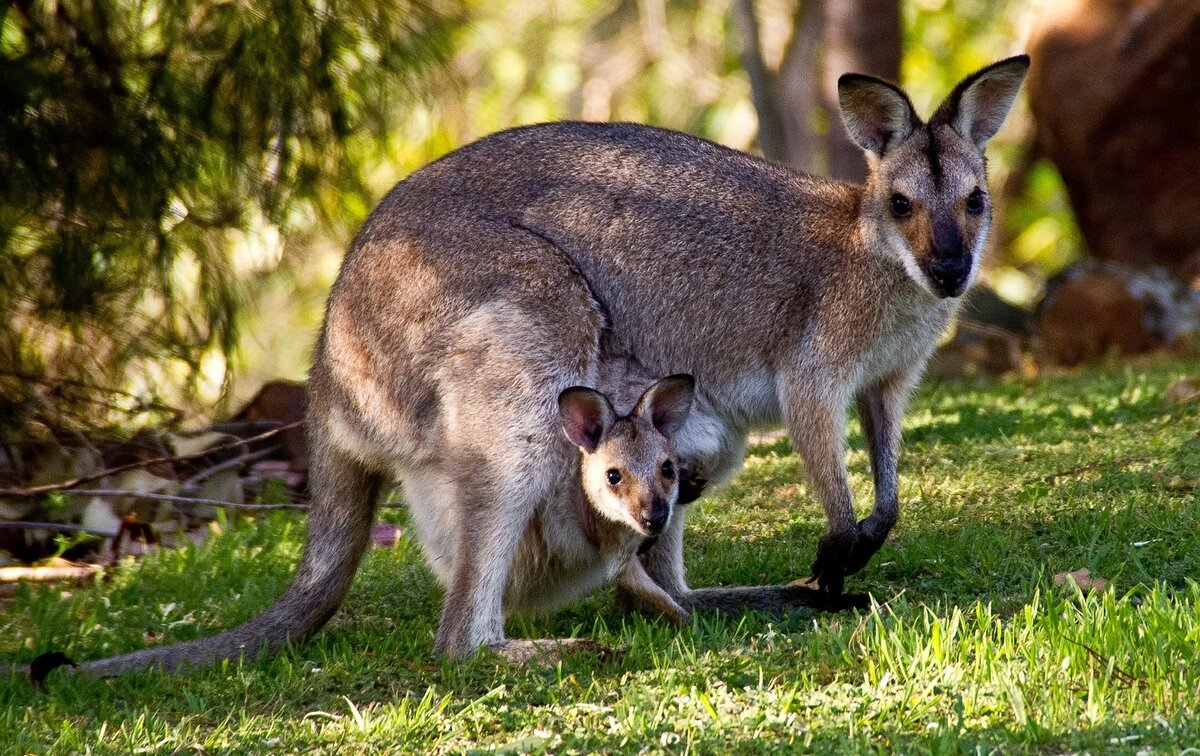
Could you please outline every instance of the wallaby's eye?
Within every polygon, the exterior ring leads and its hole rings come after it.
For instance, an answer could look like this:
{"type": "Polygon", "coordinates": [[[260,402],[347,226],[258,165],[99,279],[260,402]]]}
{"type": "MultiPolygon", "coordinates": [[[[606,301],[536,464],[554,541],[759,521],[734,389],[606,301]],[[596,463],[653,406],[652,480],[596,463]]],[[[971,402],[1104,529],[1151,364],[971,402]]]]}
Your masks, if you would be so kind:
{"type": "Polygon", "coordinates": [[[890,208],[894,217],[900,219],[908,217],[911,213],[911,204],[909,199],[902,194],[896,193],[890,197],[890,208]]]}
{"type": "Polygon", "coordinates": [[[622,477],[621,472],[615,468],[611,468],[606,473],[606,478],[610,486],[616,486],[621,483],[622,477]]]}
{"type": "Polygon", "coordinates": [[[661,473],[663,477],[669,480],[674,480],[676,473],[673,463],[669,460],[662,462],[661,469],[661,473]]]}
{"type": "Polygon", "coordinates": [[[980,188],[976,187],[968,196],[966,200],[966,209],[969,214],[976,215],[982,212],[984,207],[984,202],[983,193],[980,188]]]}

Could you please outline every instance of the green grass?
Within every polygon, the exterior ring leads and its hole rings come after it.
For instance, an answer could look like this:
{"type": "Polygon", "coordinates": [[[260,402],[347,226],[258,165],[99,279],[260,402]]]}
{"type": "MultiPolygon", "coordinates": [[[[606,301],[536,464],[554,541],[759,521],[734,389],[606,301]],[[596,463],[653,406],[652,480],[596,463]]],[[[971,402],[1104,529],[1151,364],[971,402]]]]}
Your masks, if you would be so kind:
{"type": "MultiPolygon", "coordinates": [[[[344,609],[316,639],[275,659],[174,677],[146,674],[99,682],[55,673],[44,693],[17,677],[0,680],[0,746],[10,752],[209,752],[550,750],[554,752],[727,751],[1094,752],[1176,751],[1200,742],[1200,617],[1200,401],[1173,405],[1163,397],[1171,382],[1197,370],[1196,364],[1153,362],[1025,382],[925,385],[906,420],[902,523],[866,571],[850,580],[849,590],[872,592],[879,604],[872,612],[831,616],[698,617],[683,630],[620,614],[604,591],[548,618],[514,621],[509,633],[522,637],[581,636],[628,649],[618,658],[572,657],[554,667],[512,667],[488,654],[463,663],[443,663],[430,656],[440,592],[411,541],[370,554],[344,609]],[[1052,585],[1052,575],[1080,567],[1112,581],[1108,589],[1088,595],[1052,585]]],[[[238,521],[205,545],[123,563],[107,581],[88,588],[23,588],[0,620],[0,663],[19,662],[53,648],[84,659],[204,634],[251,617],[283,588],[299,555],[303,524],[296,515],[284,514],[252,522],[238,521]]],[[[754,449],[739,480],[689,513],[688,562],[692,584],[781,582],[806,575],[824,523],[785,441],[754,449]]],[[[856,431],[848,458],[860,504],[871,495],[865,454],[856,431]]]]}

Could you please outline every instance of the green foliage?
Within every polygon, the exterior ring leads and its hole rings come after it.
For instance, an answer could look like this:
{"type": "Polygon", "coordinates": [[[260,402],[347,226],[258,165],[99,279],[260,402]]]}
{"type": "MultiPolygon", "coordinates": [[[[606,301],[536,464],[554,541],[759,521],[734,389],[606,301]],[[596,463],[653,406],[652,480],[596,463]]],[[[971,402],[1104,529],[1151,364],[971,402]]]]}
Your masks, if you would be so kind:
{"type": "MultiPolygon", "coordinates": [[[[1200,406],[1165,400],[1167,386],[1196,367],[1189,362],[1120,367],[1035,382],[929,384],[919,392],[905,425],[902,520],[898,530],[850,589],[872,591],[879,605],[868,613],[827,616],[700,616],[680,631],[644,618],[622,616],[604,591],[550,617],[510,622],[510,633],[520,637],[584,636],[627,650],[614,658],[572,657],[553,667],[512,667],[487,654],[458,664],[430,660],[440,594],[412,539],[369,553],[344,610],[314,639],[274,659],[173,677],[143,673],[105,682],[54,674],[44,695],[19,676],[0,681],[0,748],[25,753],[171,751],[463,752],[474,748],[563,752],[697,751],[706,753],[847,752],[1093,752],[1176,751],[1200,739],[1195,712],[1200,705],[1200,499],[1200,443],[1195,436],[1200,406]],[[1114,584],[1092,595],[1053,586],[1051,575],[1085,565],[1114,584]]],[[[0,662],[14,663],[55,648],[84,659],[208,634],[249,618],[281,591],[299,557],[301,526],[293,514],[276,514],[249,524],[242,518],[210,543],[123,563],[106,582],[87,589],[22,588],[0,622],[0,662]]],[[[806,574],[823,519],[785,442],[754,448],[739,479],[689,513],[688,578],[697,585],[785,581],[806,574]]],[[[869,501],[871,476],[858,432],[851,435],[850,469],[859,504],[869,501]]]]}
{"type": "MultiPolygon", "coordinates": [[[[360,165],[346,157],[357,141],[378,142],[425,67],[444,58],[454,6],[418,0],[396,2],[256,0],[250,2],[85,0],[46,3],[21,0],[0,6],[0,367],[4,375],[128,384],[147,394],[158,384],[195,381],[208,355],[227,353],[235,345],[239,273],[256,263],[245,232],[267,233],[329,209],[322,193],[363,193],[360,165]]],[[[37,412],[28,406],[29,384],[11,379],[0,385],[0,399],[12,420],[37,412]]]]}
{"type": "MultiPolygon", "coordinates": [[[[757,125],[727,0],[615,2],[608,0],[403,0],[397,3],[340,0],[314,5],[293,0],[147,2],[83,0],[46,4],[28,1],[0,4],[0,317],[0,429],[22,428],[33,418],[60,427],[72,416],[111,416],[114,409],[157,421],[174,415],[153,397],[195,393],[213,403],[234,377],[246,398],[268,377],[303,377],[329,285],[351,232],[395,181],[452,149],[498,129],[561,117],[637,121],[688,131],[740,149],[752,149],[757,125]],[[431,64],[443,75],[436,89],[422,85],[431,64]]],[[[1020,49],[1035,10],[1031,0],[915,0],[903,3],[904,83],[924,111],[967,72],[1020,49]]],[[[1044,277],[1080,253],[1078,233],[1055,170],[1042,160],[997,220],[997,267],[991,278],[1010,299],[1030,301],[1044,277]]],[[[999,194],[1030,136],[1028,110],[1021,104],[990,150],[994,193],[999,194]]],[[[757,0],[769,59],[778,59],[799,0],[757,0]]]]}

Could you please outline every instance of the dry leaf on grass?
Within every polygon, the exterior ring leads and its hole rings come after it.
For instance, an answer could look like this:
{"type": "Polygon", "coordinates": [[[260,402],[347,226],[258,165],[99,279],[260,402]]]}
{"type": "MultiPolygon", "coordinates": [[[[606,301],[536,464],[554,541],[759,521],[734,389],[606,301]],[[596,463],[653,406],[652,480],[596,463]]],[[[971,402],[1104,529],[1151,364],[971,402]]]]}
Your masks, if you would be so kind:
{"type": "Polygon", "coordinates": [[[1053,584],[1060,587],[1066,585],[1070,582],[1075,584],[1084,593],[1094,590],[1102,590],[1108,585],[1108,581],[1100,577],[1093,577],[1088,568],[1081,568],[1070,572],[1059,573],[1053,576],[1053,584]]]}

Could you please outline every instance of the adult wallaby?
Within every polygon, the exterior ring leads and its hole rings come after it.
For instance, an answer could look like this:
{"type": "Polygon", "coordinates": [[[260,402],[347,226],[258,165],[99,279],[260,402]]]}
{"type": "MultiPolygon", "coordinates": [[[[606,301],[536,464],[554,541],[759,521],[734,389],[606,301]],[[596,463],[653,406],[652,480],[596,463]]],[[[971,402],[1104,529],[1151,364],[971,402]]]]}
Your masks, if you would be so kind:
{"type": "MultiPolygon", "coordinates": [[[[415,173],[388,193],[357,235],[331,293],[310,379],[308,422],[313,503],[304,557],[287,592],[258,618],[214,638],[92,664],[92,671],[210,661],[275,647],[319,629],[339,607],[369,540],[377,490],[385,476],[402,481],[415,526],[427,548],[453,557],[433,566],[449,583],[434,651],[460,657],[483,645],[503,646],[504,587],[527,526],[578,464],[578,449],[563,439],[556,396],[571,385],[593,385],[611,355],[628,356],[656,376],[684,370],[699,380],[692,411],[673,438],[680,469],[693,481],[721,481],[737,470],[749,429],[783,421],[829,520],[811,572],[828,594],[840,593],[845,576],[861,569],[880,546],[898,517],[897,464],[901,417],[908,393],[978,270],[991,217],[983,148],[1005,119],[1029,65],[1021,55],[986,67],[958,84],[927,123],[919,119],[905,93],[884,81],[851,73],[838,80],[844,125],[867,154],[869,177],[861,187],[819,179],[683,134],[631,124],[559,123],[513,129],[466,146],[415,173]],[[875,509],[856,522],[844,460],[845,410],[856,401],[875,478],[875,509]]],[[[641,560],[651,578],[684,609],[780,605],[803,595],[778,588],[689,590],[682,565],[682,517],[675,517],[641,560]]]]}

